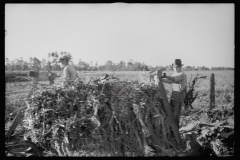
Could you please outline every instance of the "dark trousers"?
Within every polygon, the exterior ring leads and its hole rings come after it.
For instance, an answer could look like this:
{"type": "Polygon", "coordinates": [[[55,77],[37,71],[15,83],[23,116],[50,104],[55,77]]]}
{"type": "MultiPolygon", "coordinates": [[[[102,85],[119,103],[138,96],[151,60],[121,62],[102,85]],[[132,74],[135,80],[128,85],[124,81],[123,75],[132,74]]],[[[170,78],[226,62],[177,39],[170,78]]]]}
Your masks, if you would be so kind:
{"type": "Polygon", "coordinates": [[[52,80],[48,81],[50,82],[50,85],[54,84],[54,81],[50,81],[52,80]]]}
{"type": "Polygon", "coordinates": [[[181,111],[184,100],[186,96],[186,88],[181,91],[182,92],[172,91],[172,93],[170,103],[173,114],[173,118],[177,125],[177,126],[179,130],[179,126],[181,111]]]}

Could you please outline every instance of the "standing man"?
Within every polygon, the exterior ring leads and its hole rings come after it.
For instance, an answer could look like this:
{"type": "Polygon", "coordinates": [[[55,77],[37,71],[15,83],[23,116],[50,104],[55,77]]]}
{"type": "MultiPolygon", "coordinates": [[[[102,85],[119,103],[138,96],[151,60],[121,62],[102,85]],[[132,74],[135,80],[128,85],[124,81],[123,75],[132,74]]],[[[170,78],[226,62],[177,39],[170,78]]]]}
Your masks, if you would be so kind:
{"type": "Polygon", "coordinates": [[[74,82],[78,77],[77,71],[76,71],[74,67],[68,64],[70,59],[71,59],[71,56],[69,55],[64,55],[60,57],[59,56],[58,62],[62,63],[61,64],[61,68],[63,68],[63,81],[62,86],[64,87],[70,85],[72,85],[74,82]]]}
{"type": "Polygon", "coordinates": [[[184,102],[184,100],[186,96],[187,78],[186,74],[181,70],[183,65],[180,59],[175,59],[175,61],[172,65],[174,72],[172,75],[173,76],[168,76],[164,75],[162,81],[166,83],[172,84],[172,92],[171,97],[170,104],[172,108],[173,113],[173,117],[177,124],[178,129],[179,129],[179,125],[180,119],[181,109],[184,102]]]}
{"type": "Polygon", "coordinates": [[[54,83],[55,77],[56,79],[56,74],[51,72],[52,71],[48,70],[48,76],[50,84],[51,85],[55,84],[54,83]]]}

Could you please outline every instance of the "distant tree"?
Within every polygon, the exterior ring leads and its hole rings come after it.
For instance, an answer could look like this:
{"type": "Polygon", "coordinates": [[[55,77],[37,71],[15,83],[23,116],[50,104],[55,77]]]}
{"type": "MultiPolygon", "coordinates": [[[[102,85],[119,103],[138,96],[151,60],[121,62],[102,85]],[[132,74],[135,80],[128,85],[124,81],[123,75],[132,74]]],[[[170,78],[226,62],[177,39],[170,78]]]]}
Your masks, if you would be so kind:
{"type": "Polygon", "coordinates": [[[50,70],[51,72],[52,68],[51,63],[50,61],[47,61],[46,66],[46,70],[50,70]]]}
{"type": "Polygon", "coordinates": [[[88,64],[90,63],[84,62],[83,61],[83,66],[84,70],[88,70],[90,65],[88,64]]]}
{"type": "Polygon", "coordinates": [[[15,65],[14,66],[14,70],[19,71],[21,71],[22,67],[21,66],[21,60],[19,59],[15,59],[14,61],[15,65]]]}
{"type": "MultiPolygon", "coordinates": [[[[105,70],[114,71],[118,70],[121,71],[129,70],[127,71],[141,71],[145,70],[145,71],[158,69],[167,70],[172,70],[172,66],[170,65],[163,67],[165,66],[159,66],[153,67],[150,65],[146,65],[143,61],[142,63],[135,61],[135,62],[131,59],[127,62],[123,61],[123,60],[116,64],[109,60],[103,65],[99,65],[96,61],[95,65],[91,60],[90,63],[85,62],[80,59],[76,66],[73,61],[69,61],[69,62],[72,66],[78,70],[86,70],[97,71],[97,70],[101,71],[105,70]]],[[[31,56],[28,61],[24,61],[22,57],[19,58],[21,59],[17,59],[11,60],[7,58],[5,60],[5,70],[17,71],[26,70],[32,69],[33,58],[31,56]]],[[[48,69],[57,71],[62,69],[61,68],[57,63],[55,65],[51,66],[51,61],[49,60],[50,58],[53,60],[55,59],[60,55],[56,52],[51,52],[49,53],[48,54],[48,62],[47,60],[43,58],[41,62],[42,68],[43,70],[48,69]]],[[[234,70],[234,68],[228,67],[217,67],[211,66],[213,67],[209,68],[205,66],[196,66],[198,67],[192,66],[184,66],[183,69],[185,71],[210,70],[234,70]]],[[[68,53],[69,52],[62,51],[60,54],[68,53]]]]}
{"type": "Polygon", "coordinates": [[[165,67],[163,66],[159,67],[164,71],[166,71],[166,65],[165,67]]]}
{"type": "Polygon", "coordinates": [[[148,68],[151,72],[153,69],[154,68],[150,65],[148,65],[148,68]]]}
{"type": "Polygon", "coordinates": [[[9,62],[9,59],[7,58],[5,58],[5,64],[6,66],[9,62]]]}
{"type": "Polygon", "coordinates": [[[143,61],[141,64],[141,71],[147,71],[148,70],[147,66],[143,61]]]}
{"type": "Polygon", "coordinates": [[[173,70],[172,69],[172,67],[173,66],[170,65],[166,66],[166,70],[169,71],[173,70]]]}
{"type": "Polygon", "coordinates": [[[113,62],[109,60],[105,63],[105,70],[109,71],[113,70],[113,62]]]}
{"type": "Polygon", "coordinates": [[[71,65],[77,70],[78,68],[78,66],[72,61],[71,65]]]}
{"type": "Polygon", "coordinates": [[[48,53],[48,61],[51,61],[52,54],[50,53],[48,53]]]}
{"type": "Polygon", "coordinates": [[[79,71],[84,70],[88,70],[92,68],[90,66],[89,63],[85,62],[80,59],[79,60],[77,65],[76,66],[78,67],[76,67],[79,71]]]}
{"type": "Polygon", "coordinates": [[[186,66],[185,69],[187,71],[191,71],[192,67],[191,69],[191,66],[186,66]]]}
{"type": "Polygon", "coordinates": [[[98,67],[98,71],[103,71],[105,68],[105,66],[103,65],[99,65],[98,67]]]}
{"type": "Polygon", "coordinates": [[[23,69],[24,71],[29,70],[29,64],[25,61],[23,61],[23,69]]]}
{"type": "Polygon", "coordinates": [[[47,69],[47,61],[43,58],[41,62],[42,69],[45,70],[47,69]]]}
{"type": "Polygon", "coordinates": [[[70,59],[69,63],[70,65],[75,66],[75,65],[72,59],[71,61],[70,59]]]}
{"type": "Polygon", "coordinates": [[[149,69],[147,65],[146,65],[142,67],[142,70],[145,71],[149,71],[149,69]]]}
{"type": "Polygon", "coordinates": [[[127,69],[128,71],[132,71],[133,69],[133,60],[131,58],[128,63],[127,61],[127,69]]]}
{"type": "Polygon", "coordinates": [[[95,65],[96,70],[98,70],[98,62],[96,62],[95,65]]]}
{"type": "Polygon", "coordinates": [[[142,66],[140,62],[135,62],[133,65],[133,71],[141,71],[142,70],[142,66]]]}
{"type": "Polygon", "coordinates": [[[59,70],[58,69],[58,68],[57,64],[53,64],[52,66],[52,70],[55,71],[59,70]]]}
{"type": "MultiPolygon", "coordinates": [[[[128,68],[126,68],[126,64],[123,60],[119,62],[116,66],[117,67],[113,69],[120,71],[124,71],[128,68]]],[[[115,66],[115,65],[114,64],[114,66],[115,66]]]]}
{"type": "Polygon", "coordinates": [[[90,61],[90,65],[92,68],[93,64],[93,63],[94,62],[90,61]]]}
{"type": "Polygon", "coordinates": [[[15,61],[13,60],[11,60],[11,71],[14,71],[15,69],[15,61]]]}
{"type": "Polygon", "coordinates": [[[79,72],[81,70],[82,70],[83,65],[81,59],[79,59],[78,64],[77,64],[79,72]]]}
{"type": "Polygon", "coordinates": [[[209,70],[209,68],[204,66],[203,66],[202,65],[201,70],[209,70]]]}
{"type": "Polygon", "coordinates": [[[21,67],[21,70],[23,70],[23,58],[21,56],[20,59],[19,63],[21,67]]]}
{"type": "Polygon", "coordinates": [[[31,70],[32,66],[33,58],[32,57],[28,58],[30,59],[29,63],[29,67],[31,70]]]}
{"type": "Polygon", "coordinates": [[[5,60],[5,70],[7,70],[7,71],[11,69],[11,65],[9,59],[7,57],[5,60]]]}

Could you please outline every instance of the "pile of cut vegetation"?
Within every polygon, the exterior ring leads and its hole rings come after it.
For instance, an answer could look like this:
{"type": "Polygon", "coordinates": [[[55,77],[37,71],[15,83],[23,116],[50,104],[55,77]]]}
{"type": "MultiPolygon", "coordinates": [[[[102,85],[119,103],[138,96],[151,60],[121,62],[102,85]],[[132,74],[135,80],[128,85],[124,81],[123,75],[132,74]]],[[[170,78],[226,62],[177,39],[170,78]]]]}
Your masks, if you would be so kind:
{"type": "Polygon", "coordinates": [[[222,107],[217,107],[213,109],[209,110],[202,109],[192,115],[188,116],[182,118],[182,124],[185,123],[185,126],[180,129],[180,132],[185,139],[190,139],[188,146],[187,144],[187,149],[191,150],[194,143],[198,146],[195,150],[196,151],[198,150],[199,154],[204,154],[210,156],[233,156],[234,154],[234,99],[233,97],[232,101],[228,104],[222,107]]]}
{"type": "Polygon", "coordinates": [[[79,81],[69,88],[57,88],[53,89],[49,88],[38,92],[28,102],[28,107],[25,111],[24,121],[24,125],[25,130],[24,139],[32,142],[52,155],[59,156],[70,156],[75,152],[82,150],[87,150],[94,149],[95,151],[107,153],[113,156],[146,156],[157,155],[170,156],[174,153],[170,148],[174,148],[168,140],[170,131],[168,121],[162,103],[162,98],[156,86],[142,83],[134,83],[118,81],[116,82],[94,83],[79,81]]]}

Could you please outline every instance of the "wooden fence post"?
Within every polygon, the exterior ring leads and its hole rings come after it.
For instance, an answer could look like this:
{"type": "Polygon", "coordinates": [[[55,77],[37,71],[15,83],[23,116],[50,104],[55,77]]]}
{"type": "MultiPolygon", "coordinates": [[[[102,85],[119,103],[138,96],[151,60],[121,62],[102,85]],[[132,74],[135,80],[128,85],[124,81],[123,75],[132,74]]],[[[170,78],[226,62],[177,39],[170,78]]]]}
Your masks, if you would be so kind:
{"type": "Polygon", "coordinates": [[[179,146],[183,146],[183,142],[181,137],[177,126],[176,121],[174,121],[173,116],[171,109],[171,107],[168,101],[168,100],[164,86],[162,80],[162,70],[158,70],[157,73],[158,78],[159,78],[158,82],[158,86],[162,97],[163,97],[163,105],[167,115],[170,121],[170,125],[172,129],[177,142],[179,146]]]}
{"type": "Polygon", "coordinates": [[[210,109],[213,109],[215,105],[215,82],[214,73],[212,73],[210,79],[210,109]]]}

